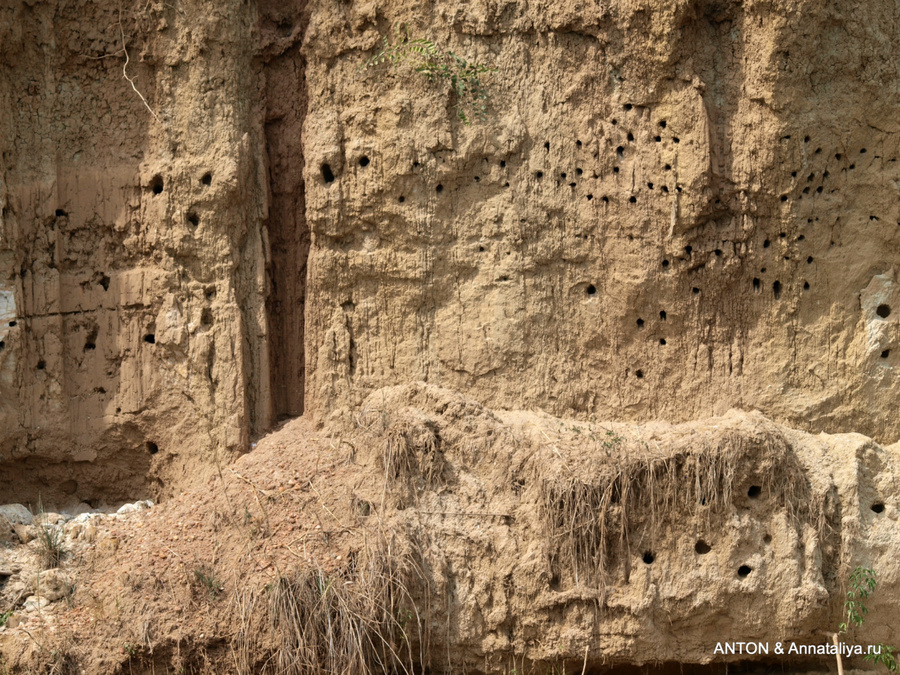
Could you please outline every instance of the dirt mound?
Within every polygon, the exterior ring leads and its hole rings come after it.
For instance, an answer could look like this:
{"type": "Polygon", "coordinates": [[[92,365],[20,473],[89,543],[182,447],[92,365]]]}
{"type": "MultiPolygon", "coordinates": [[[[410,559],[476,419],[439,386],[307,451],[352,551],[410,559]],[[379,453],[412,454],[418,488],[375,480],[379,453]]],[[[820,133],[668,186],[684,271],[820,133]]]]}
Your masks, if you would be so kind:
{"type": "MultiPolygon", "coordinates": [[[[71,595],[30,613],[18,605],[2,635],[3,655],[10,672],[34,672],[70,661],[89,673],[213,672],[272,673],[419,671],[523,672],[679,661],[687,665],[719,662],[714,643],[735,640],[822,642],[820,630],[835,629],[847,567],[864,562],[881,573],[866,638],[888,640],[889,598],[899,585],[892,566],[896,453],[860,436],[816,437],[781,427],[758,414],[736,413],[682,426],[585,423],[532,413],[492,411],[459,394],[421,383],[374,392],[347,420],[316,428],[304,419],[291,422],[259,442],[254,452],[221,469],[205,489],[188,492],[152,509],[93,519],[91,537],[66,525],[62,569],[75,587],[71,595]]],[[[12,583],[37,570],[38,544],[10,548],[22,561],[12,583]]]]}

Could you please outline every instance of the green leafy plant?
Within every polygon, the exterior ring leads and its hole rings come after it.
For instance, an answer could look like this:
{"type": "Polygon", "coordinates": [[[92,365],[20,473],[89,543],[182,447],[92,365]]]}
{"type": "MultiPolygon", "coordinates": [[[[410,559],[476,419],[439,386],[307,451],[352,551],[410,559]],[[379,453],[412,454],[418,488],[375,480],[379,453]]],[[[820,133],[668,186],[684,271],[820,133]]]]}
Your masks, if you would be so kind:
{"type": "Polygon", "coordinates": [[[194,570],[194,581],[207,592],[210,597],[214,597],[218,595],[224,590],[224,586],[215,575],[215,571],[208,567],[199,567],[194,570]]]}
{"type": "Polygon", "coordinates": [[[877,580],[875,571],[867,568],[857,567],[851,574],[849,582],[850,587],[847,592],[847,599],[844,604],[845,621],[840,624],[840,633],[846,633],[850,626],[862,627],[868,611],[862,601],[870,596],[877,586],[877,580]]]}
{"type": "Polygon", "coordinates": [[[13,614],[12,610],[0,613],[0,627],[6,626],[9,619],[13,614]]]}
{"type": "MultiPolygon", "coordinates": [[[[863,627],[868,611],[863,601],[868,599],[877,587],[877,574],[872,568],[856,567],[850,575],[847,597],[843,607],[845,620],[839,624],[839,633],[846,633],[853,628],[863,627]]],[[[897,659],[897,648],[883,643],[877,643],[878,652],[874,653],[870,650],[863,658],[867,661],[883,664],[889,672],[900,672],[900,666],[897,659]]],[[[838,669],[842,671],[840,658],[838,654],[838,669]]]]}
{"type": "Polygon", "coordinates": [[[487,116],[488,94],[481,77],[497,70],[468,60],[448,50],[443,52],[433,41],[423,38],[411,38],[407,24],[397,24],[390,37],[382,36],[382,49],[363,64],[363,70],[386,63],[393,67],[410,64],[414,70],[432,81],[449,85],[454,94],[457,117],[466,125],[470,124],[473,117],[484,122],[487,116]]]}

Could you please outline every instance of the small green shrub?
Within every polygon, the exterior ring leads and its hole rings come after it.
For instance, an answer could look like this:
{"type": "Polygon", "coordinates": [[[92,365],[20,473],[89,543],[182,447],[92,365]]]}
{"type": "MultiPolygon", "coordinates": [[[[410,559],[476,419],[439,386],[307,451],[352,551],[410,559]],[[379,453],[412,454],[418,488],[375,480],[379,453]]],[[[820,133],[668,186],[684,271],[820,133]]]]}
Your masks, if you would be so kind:
{"type": "Polygon", "coordinates": [[[215,575],[215,571],[208,567],[204,566],[194,569],[194,580],[200,588],[204,589],[210,597],[216,597],[224,590],[224,586],[215,575]]]}
{"type": "MultiPolygon", "coordinates": [[[[868,614],[868,610],[863,601],[869,598],[877,586],[877,573],[871,568],[857,567],[852,572],[849,581],[849,587],[846,600],[843,607],[845,620],[840,624],[839,633],[846,633],[853,627],[862,627],[868,614]]],[[[878,653],[868,653],[864,656],[864,660],[884,665],[889,672],[900,672],[900,665],[897,660],[897,648],[883,643],[874,645],[880,649],[878,653]]]]}
{"type": "Polygon", "coordinates": [[[466,125],[470,125],[472,116],[484,122],[487,116],[488,93],[481,76],[497,71],[495,69],[469,61],[450,51],[442,51],[433,41],[423,38],[411,38],[406,24],[396,24],[391,37],[382,36],[382,49],[365,62],[363,70],[386,63],[393,67],[398,67],[404,64],[411,64],[414,70],[432,81],[448,84],[454,93],[456,101],[455,107],[458,118],[466,125]]]}

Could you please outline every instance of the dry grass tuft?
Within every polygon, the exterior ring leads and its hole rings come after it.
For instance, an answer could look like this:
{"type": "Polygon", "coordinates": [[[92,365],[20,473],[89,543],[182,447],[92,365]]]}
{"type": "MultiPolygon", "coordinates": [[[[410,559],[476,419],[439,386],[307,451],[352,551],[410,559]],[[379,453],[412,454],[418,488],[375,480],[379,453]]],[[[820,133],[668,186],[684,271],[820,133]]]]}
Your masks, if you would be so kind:
{"type": "Polygon", "coordinates": [[[385,474],[385,485],[395,485],[414,486],[421,489],[432,488],[439,483],[445,468],[445,463],[441,448],[441,439],[432,420],[397,421],[387,429],[382,458],[382,463],[385,474]]]}
{"type": "Polygon", "coordinates": [[[329,572],[317,565],[290,576],[282,576],[263,593],[242,593],[234,598],[241,628],[231,644],[235,671],[241,675],[260,673],[268,675],[303,675],[340,673],[350,675],[398,672],[410,674],[421,669],[427,647],[423,620],[413,602],[409,587],[419,569],[408,552],[402,551],[397,543],[381,542],[364,550],[346,567],[329,572]]]}

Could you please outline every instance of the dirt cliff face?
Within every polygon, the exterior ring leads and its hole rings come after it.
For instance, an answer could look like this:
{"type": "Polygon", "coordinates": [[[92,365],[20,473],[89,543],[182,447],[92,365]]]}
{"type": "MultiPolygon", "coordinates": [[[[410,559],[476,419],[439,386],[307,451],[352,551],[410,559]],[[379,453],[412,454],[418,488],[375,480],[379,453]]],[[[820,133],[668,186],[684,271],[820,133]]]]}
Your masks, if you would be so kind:
{"type": "Polygon", "coordinates": [[[248,448],[248,436],[306,408],[318,416],[355,404],[379,386],[420,379],[463,391],[495,407],[533,407],[580,418],[683,421],[738,408],[757,408],[779,421],[807,430],[858,431],[884,440],[897,437],[897,420],[886,412],[898,389],[895,375],[898,130],[885,93],[897,87],[888,19],[898,11],[892,3],[870,3],[855,13],[820,3],[703,3],[502,6],[446,3],[425,11],[413,3],[223,5],[215,10],[153,3],[124,10],[96,2],[60,6],[20,2],[3,9],[3,133],[2,448],[7,467],[30,461],[43,489],[53,492],[64,474],[75,473],[79,498],[99,498],[93,486],[115,484],[142,490],[180,481],[193,460],[248,448]],[[405,66],[359,69],[384,34],[396,23],[491,68],[487,120],[464,127],[455,117],[451,93],[405,66]]]}
{"type": "Polygon", "coordinates": [[[188,474],[249,447],[248,436],[268,427],[273,418],[269,358],[271,342],[266,306],[285,296],[266,280],[271,251],[266,223],[275,234],[276,252],[283,238],[276,224],[285,220],[282,193],[275,184],[275,211],[270,215],[266,141],[279,138],[268,129],[255,8],[239,2],[214,7],[147,3],[122,10],[113,3],[29,3],[8,3],[0,16],[3,117],[2,215],[0,253],[3,324],[0,330],[2,490],[11,498],[34,501],[38,492],[52,499],[115,500],[184,483],[188,474]]]}
{"type": "Polygon", "coordinates": [[[898,125],[885,93],[898,87],[891,19],[899,11],[893,2],[873,2],[851,12],[823,2],[691,2],[541,3],[442,3],[426,9],[415,3],[314,5],[308,38],[307,213],[313,235],[308,292],[308,407],[323,413],[382,384],[417,378],[461,390],[496,407],[528,406],[580,418],[689,420],[737,407],[755,410],[807,430],[854,431],[893,441],[900,430],[890,410],[899,390],[896,376],[898,209],[898,125]],[[454,121],[452,96],[407,67],[357,70],[395,21],[479,63],[492,66],[488,121],[466,127],[454,121]]]}
{"type": "MultiPolygon", "coordinates": [[[[897,437],[900,245],[899,8],[894,0],[636,0],[541,2],[229,0],[217,3],[10,0],[0,13],[0,502],[109,503],[190,492],[203,513],[175,497],[141,539],[115,528],[112,551],[85,542],[81,562],[100,559],[108,572],[84,571],[84,599],[137,592],[145,582],[180,589],[199,604],[190,559],[202,570],[227,558],[237,603],[255,602],[295,572],[308,592],[314,562],[353,584],[370,535],[396,534],[423,587],[403,590],[428,604],[433,648],[421,668],[513,671],[517,658],[534,670],[669,661],[709,663],[706,626],[723,623],[723,639],[811,639],[837,622],[847,573],[857,564],[877,567],[886,593],[896,595],[897,437]],[[453,91],[407,64],[364,66],[396,26],[488,68],[486,118],[462,124],[453,91]],[[200,544],[173,552],[165,536],[189,518],[200,544]],[[223,470],[282,418],[308,417],[269,437],[260,451],[223,470]],[[160,553],[150,578],[121,539],[160,553]],[[293,520],[291,501],[325,508],[323,513],[293,520]],[[245,489],[238,511],[228,495],[245,489]]],[[[256,646],[230,633],[234,606],[218,605],[201,634],[147,638],[149,668],[172,665],[184,641],[243,649],[245,673],[310,637],[282,633],[276,618],[256,646]]],[[[874,636],[888,640],[889,601],[878,599],[874,636]]],[[[195,672],[214,672],[233,655],[221,652],[195,672]]],[[[156,596],[163,618],[182,611],[156,596]]],[[[124,659],[95,671],[125,672],[124,659]]]]}

